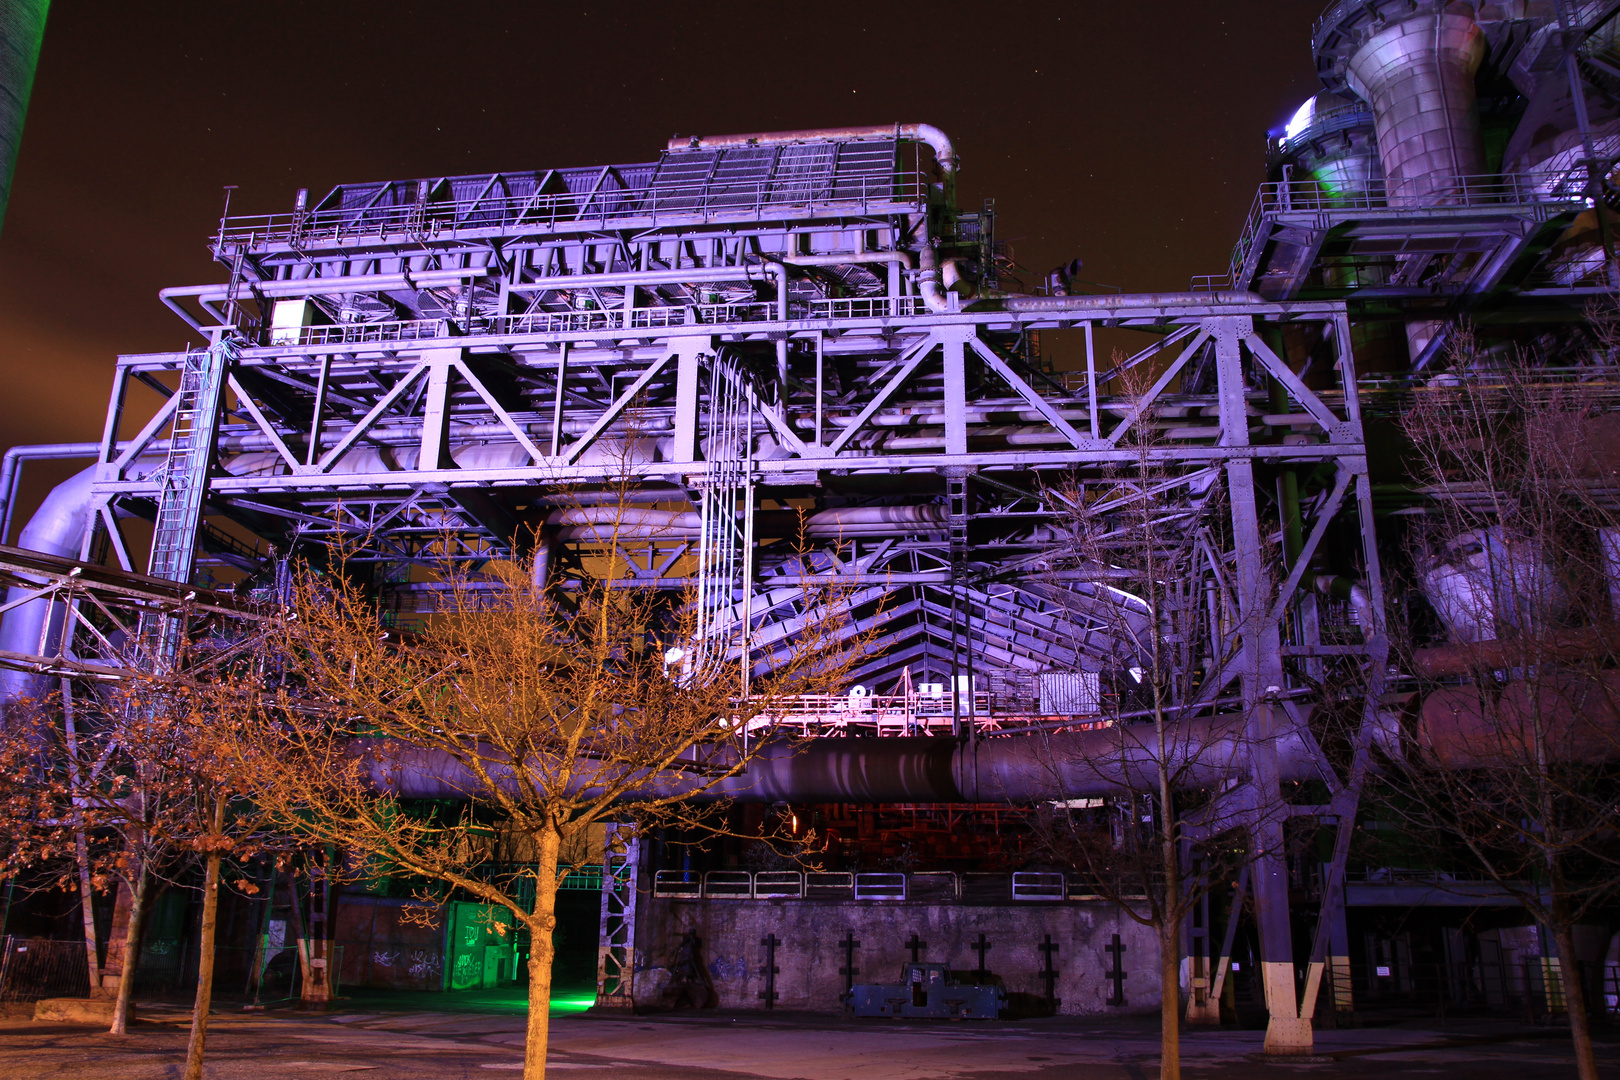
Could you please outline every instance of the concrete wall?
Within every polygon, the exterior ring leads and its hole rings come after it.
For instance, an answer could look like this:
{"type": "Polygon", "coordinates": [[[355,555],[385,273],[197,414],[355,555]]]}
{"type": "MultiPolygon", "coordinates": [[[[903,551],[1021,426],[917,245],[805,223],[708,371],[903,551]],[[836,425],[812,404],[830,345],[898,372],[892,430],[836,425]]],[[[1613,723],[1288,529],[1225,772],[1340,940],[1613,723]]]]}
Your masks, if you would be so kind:
{"type": "Polygon", "coordinates": [[[971,946],[982,932],[991,944],[985,967],[1003,979],[1007,990],[1045,997],[1045,982],[1037,973],[1045,966],[1038,946],[1048,933],[1059,948],[1054,957],[1059,1012],[1067,1014],[1156,1011],[1159,1007],[1155,936],[1109,904],[1097,902],[984,906],[870,901],[677,900],[642,896],[635,997],[639,1007],[669,1007],[676,999],[670,969],[676,962],[683,933],[696,931],[701,940],[701,955],[721,1009],[763,1009],[765,937],[772,934],[781,942],[776,951],[776,1009],[837,1011],[844,988],[844,950],[840,944],[851,930],[862,946],[855,952],[856,982],[894,982],[911,952],[904,946],[914,931],[927,945],[919,959],[949,963],[954,969],[975,969],[978,955],[971,946]],[[1104,950],[1117,932],[1124,947],[1125,1007],[1110,1006],[1112,954],[1104,950]]]}

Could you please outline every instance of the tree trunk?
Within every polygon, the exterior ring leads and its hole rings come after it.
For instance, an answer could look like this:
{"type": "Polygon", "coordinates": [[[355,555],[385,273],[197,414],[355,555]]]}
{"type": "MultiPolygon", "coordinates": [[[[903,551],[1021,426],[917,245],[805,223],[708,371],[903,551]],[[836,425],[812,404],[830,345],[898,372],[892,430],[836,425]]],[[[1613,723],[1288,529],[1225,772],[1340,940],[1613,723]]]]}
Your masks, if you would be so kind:
{"type": "Polygon", "coordinates": [[[219,843],[223,829],[225,799],[216,795],[212,809],[209,839],[215,842],[206,856],[199,947],[199,977],[189,1038],[183,1080],[201,1080],[213,981],[221,857],[219,843]]]}
{"type": "Polygon", "coordinates": [[[529,981],[525,1058],[523,1074],[524,1080],[544,1080],[549,1036],[549,1004],[554,954],[553,938],[557,887],[557,870],[561,838],[554,829],[547,828],[536,837],[539,857],[534,908],[527,922],[530,931],[531,943],[528,963],[529,981]]]}
{"type": "MultiPolygon", "coordinates": [[[[302,1010],[321,1010],[327,1007],[329,996],[325,991],[325,982],[317,978],[317,973],[324,975],[324,968],[317,969],[314,963],[322,958],[315,956],[317,949],[313,936],[313,927],[306,927],[295,873],[289,870],[287,886],[290,902],[290,929],[294,937],[300,980],[300,998],[298,1008],[302,1010]]],[[[312,873],[311,878],[311,893],[316,886],[312,873]]]]}
{"type": "Polygon", "coordinates": [[[81,808],[83,795],[80,783],[79,754],[71,680],[62,678],[61,687],[70,792],[74,806],[74,845],[80,895],[82,920],[86,946],[90,998],[103,997],[93,909],[93,891],[87,841],[81,808]]]}
{"type": "Polygon", "coordinates": [[[150,884],[146,863],[143,859],[131,892],[129,917],[123,950],[120,978],[110,1030],[111,1034],[126,1034],[127,1020],[145,928],[147,897],[150,884]]]}
{"type": "Polygon", "coordinates": [[[101,998],[105,996],[101,986],[101,970],[98,953],[93,907],[93,890],[91,878],[87,840],[82,826],[76,823],[74,838],[81,902],[81,911],[91,998],[101,998]]]}
{"type": "Polygon", "coordinates": [[[1161,1015],[1161,1059],[1160,1080],[1180,1080],[1179,1027],[1180,1017],[1179,975],[1180,970],[1179,924],[1167,918],[1157,927],[1160,947],[1161,1015]]]}
{"type": "Polygon", "coordinates": [[[1552,929],[1566,1007],[1569,1018],[1579,1080],[1599,1080],[1583,986],[1573,938],[1573,927],[1566,921],[1561,921],[1552,929]]]}
{"type": "MultiPolygon", "coordinates": [[[[1181,1005],[1179,987],[1181,913],[1182,907],[1178,829],[1172,784],[1167,755],[1169,751],[1164,687],[1156,680],[1154,684],[1154,719],[1156,731],[1158,798],[1157,820],[1164,882],[1163,898],[1156,927],[1160,946],[1161,1010],[1161,1080],[1180,1080],[1179,1031],[1181,1005]]],[[[1153,661],[1157,672],[1161,661],[1159,639],[1156,634],[1153,639],[1153,661]]]]}

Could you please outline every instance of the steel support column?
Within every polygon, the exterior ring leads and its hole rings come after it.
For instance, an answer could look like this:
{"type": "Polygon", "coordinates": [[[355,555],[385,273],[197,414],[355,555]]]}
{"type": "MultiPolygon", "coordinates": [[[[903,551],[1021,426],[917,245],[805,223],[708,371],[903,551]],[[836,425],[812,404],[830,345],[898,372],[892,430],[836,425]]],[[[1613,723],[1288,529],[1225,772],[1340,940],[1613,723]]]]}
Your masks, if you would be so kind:
{"type": "Polygon", "coordinates": [[[606,827],[603,865],[599,936],[596,1008],[631,1010],[634,1006],[634,974],[636,963],[635,937],[640,843],[633,826],[609,823],[606,827]]]}
{"type": "MultiPolygon", "coordinates": [[[[1283,820],[1275,744],[1281,710],[1276,701],[1284,685],[1279,627],[1271,612],[1274,591],[1269,561],[1265,558],[1252,459],[1240,458],[1225,463],[1235,561],[1233,575],[1239,614],[1241,680],[1247,727],[1246,752],[1250,761],[1249,830],[1253,853],[1252,875],[1260,942],[1263,987],[1269,1016],[1265,1047],[1269,1054],[1309,1053],[1312,1043],[1310,1021],[1300,1019],[1294,970],[1288,900],[1287,866],[1283,850],[1283,820]]],[[[1218,397],[1223,431],[1228,447],[1249,444],[1243,344],[1253,333],[1252,317],[1214,319],[1218,397]]]]}

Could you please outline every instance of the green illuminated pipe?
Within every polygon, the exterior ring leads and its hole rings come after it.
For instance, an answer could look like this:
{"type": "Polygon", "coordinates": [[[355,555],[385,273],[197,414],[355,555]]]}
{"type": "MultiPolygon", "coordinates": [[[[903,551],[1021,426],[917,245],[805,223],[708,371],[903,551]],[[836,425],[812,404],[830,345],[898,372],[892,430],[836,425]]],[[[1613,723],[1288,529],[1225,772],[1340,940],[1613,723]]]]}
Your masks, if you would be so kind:
{"type": "Polygon", "coordinates": [[[50,0],[0,0],[0,226],[4,219],[47,17],[50,0]]]}

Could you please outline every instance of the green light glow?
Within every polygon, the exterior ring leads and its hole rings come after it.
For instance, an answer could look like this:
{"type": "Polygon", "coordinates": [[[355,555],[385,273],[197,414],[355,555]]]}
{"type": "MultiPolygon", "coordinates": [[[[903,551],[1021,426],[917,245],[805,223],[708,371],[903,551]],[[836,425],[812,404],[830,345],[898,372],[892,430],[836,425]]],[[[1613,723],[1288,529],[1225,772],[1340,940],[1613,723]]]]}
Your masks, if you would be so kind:
{"type": "Polygon", "coordinates": [[[595,1002],[594,996],[586,997],[551,997],[550,1002],[550,1012],[555,1013],[582,1012],[590,1008],[595,1002]]]}

